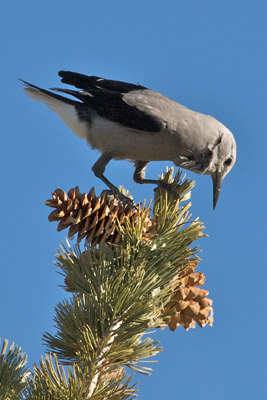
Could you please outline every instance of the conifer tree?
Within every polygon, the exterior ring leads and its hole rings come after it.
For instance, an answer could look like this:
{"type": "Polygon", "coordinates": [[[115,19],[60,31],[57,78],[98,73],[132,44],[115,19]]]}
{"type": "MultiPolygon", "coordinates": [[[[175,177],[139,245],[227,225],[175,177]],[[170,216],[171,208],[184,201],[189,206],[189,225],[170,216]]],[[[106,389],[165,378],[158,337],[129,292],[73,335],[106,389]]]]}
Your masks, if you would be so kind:
{"type": "Polygon", "coordinates": [[[59,248],[56,264],[64,278],[64,289],[70,295],[56,306],[54,320],[57,334],[45,333],[43,338],[48,352],[38,366],[34,364],[32,373],[25,367],[26,359],[19,348],[12,346],[7,353],[7,342],[4,343],[0,359],[0,399],[55,400],[101,399],[118,400],[131,399],[136,396],[136,387],[130,370],[150,375],[151,370],[146,360],[161,351],[159,343],[152,340],[153,330],[168,327],[172,331],[181,326],[188,330],[197,324],[202,327],[207,324],[212,325],[212,301],[207,297],[208,291],[201,288],[205,280],[203,273],[195,272],[199,260],[195,241],[203,235],[204,225],[197,219],[192,219],[188,202],[194,183],[188,179],[181,179],[181,170],[174,177],[172,168],[160,177],[173,186],[171,191],[156,188],[153,203],[134,206],[132,202],[121,202],[105,194],[97,197],[93,189],[87,194],[82,195],[77,187],[66,193],[60,189],[56,190],[47,205],[54,208],[49,217],[49,221],[58,221],[58,230],[69,228],[69,237],[77,237],[77,244],[71,247],[68,241],[59,248]]]}

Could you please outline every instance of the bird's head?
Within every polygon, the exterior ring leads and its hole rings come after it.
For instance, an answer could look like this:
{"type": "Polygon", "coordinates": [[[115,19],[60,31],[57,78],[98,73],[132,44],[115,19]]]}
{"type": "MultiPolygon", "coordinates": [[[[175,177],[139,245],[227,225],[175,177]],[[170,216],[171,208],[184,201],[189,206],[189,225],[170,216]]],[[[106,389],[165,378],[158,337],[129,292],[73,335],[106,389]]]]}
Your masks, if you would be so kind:
{"type": "Polygon", "coordinates": [[[236,159],[236,143],[234,138],[231,132],[226,128],[225,129],[216,143],[212,150],[212,154],[210,164],[207,172],[212,176],[213,186],[213,209],[215,209],[220,194],[222,182],[225,177],[229,172],[232,168],[235,163],[236,159]]]}
{"type": "MultiPolygon", "coordinates": [[[[211,117],[207,117],[213,122],[213,129],[208,142],[203,145],[201,142],[203,150],[199,151],[200,145],[194,138],[194,146],[188,150],[186,155],[180,155],[176,158],[174,160],[175,165],[189,170],[199,174],[211,175],[213,182],[213,209],[215,209],[220,194],[222,182],[224,178],[232,168],[236,160],[236,143],[232,133],[222,124],[211,117]]],[[[202,136],[205,137],[205,130],[202,136]]],[[[207,131],[210,126],[206,126],[207,131]]]]}

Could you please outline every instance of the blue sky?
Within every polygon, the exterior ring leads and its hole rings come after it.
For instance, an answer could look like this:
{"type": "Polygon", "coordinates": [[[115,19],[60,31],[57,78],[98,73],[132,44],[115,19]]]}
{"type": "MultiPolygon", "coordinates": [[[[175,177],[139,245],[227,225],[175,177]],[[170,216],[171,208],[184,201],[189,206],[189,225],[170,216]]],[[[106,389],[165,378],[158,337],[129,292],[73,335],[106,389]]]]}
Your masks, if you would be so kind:
{"type": "MultiPolygon", "coordinates": [[[[190,400],[197,396],[201,399],[265,399],[267,395],[266,378],[267,368],[266,355],[266,264],[265,259],[266,237],[266,163],[267,89],[266,81],[267,59],[267,3],[263,1],[166,0],[104,1],[29,1],[17,2],[2,0],[0,8],[1,72],[1,225],[1,246],[0,337],[14,341],[28,354],[29,366],[38,361],[45,350],[40,339],[45,331],[53,332],[54,306],[66,296],[59,286],[63,282],[53,265],[54,255],[66,232],[56,232],[56,225],[48,222],[49,209],[44,204],[58,186],[65,190],[78,185],[83,193],[94,186],[98,194],[105,188],[90,170],[98,156],[69,130],[56,115],[44,106],[25,97],[17,77],[46,88],[59,85],[58,71],[63,69],[141,84],[157,91],[195,110],[212,115],[221,121],[234,133],[237,143],[237,163],[224,182],[216,211],[212,211],[212,183],[210,177],[187,173],[197,183],[192,195],[192,214],[203,221],[209,237],[201,239],[199,245],[202,250],[199,270],[204,272],[207,278],[204,288],[210,290],[210,297],[214,300],[215,320],[213,327],[198,328],[186,332],[181,328],[172,333],[167,330],[155,333],[154,338],[161,341],[164,351],[158,355],[152,377],[135,376],[139,379],[140,399],[182,398],[190,400]]],[[[130,190],[136,201],[152,198],[152,186],[137,185],[132,180],[133,167],[129,162],[110,162],[106,175],[116,184],[122,184],[130,190]]],[[[171,162],[151,163],[146,175],[155,179],[171,162]]]]}

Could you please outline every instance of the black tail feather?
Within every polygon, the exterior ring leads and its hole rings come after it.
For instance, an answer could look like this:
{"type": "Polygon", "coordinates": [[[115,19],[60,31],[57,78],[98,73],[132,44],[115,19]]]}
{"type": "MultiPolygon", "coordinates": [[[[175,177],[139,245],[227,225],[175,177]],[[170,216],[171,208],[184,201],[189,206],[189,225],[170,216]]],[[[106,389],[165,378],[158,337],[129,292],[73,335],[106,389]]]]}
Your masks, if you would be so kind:
{"type": "Polygon", "coordinates": [[[76,106],[78,102],[74,100],[60,95],[41,88],[35,85],[29,83],[19,78],[20,81],[26,86],[25,90],[27,90],[27,87],[35,89],[47,95],[56,99],[64,102],[76,106]]]}

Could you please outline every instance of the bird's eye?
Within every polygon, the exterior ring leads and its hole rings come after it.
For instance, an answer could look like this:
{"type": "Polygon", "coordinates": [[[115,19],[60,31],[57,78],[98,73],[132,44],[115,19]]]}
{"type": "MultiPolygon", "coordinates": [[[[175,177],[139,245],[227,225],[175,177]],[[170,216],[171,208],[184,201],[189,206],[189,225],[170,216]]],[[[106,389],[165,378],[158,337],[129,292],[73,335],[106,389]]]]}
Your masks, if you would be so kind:
{"type": "Polygon", "coordinates": [[[230,158],[229,158],[223,163],[228,166],[232,163],[232,159],[230,158]]]}

